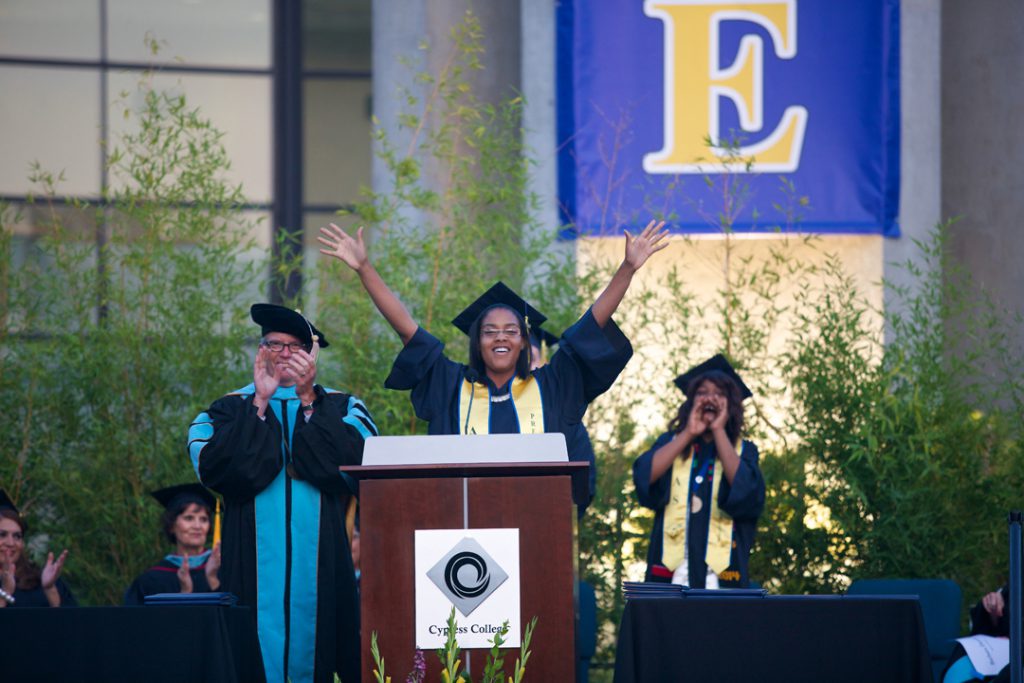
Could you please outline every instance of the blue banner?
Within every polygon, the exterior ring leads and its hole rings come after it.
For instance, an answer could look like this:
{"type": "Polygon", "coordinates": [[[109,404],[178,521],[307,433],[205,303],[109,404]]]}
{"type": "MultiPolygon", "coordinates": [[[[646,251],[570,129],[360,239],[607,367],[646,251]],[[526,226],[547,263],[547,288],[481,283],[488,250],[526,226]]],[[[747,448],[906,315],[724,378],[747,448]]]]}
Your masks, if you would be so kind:
{"type": "Polygon", "coordinates": [[[734,231],[743,232],[794,229],[810,232],[897,235],[900,154],[899,71],[899,0],[644,0],[561,0],[558,11],[558,80],[559,196],[567,228],[563,236],[621,234],[621,229],[642,226],[654,213],[667,216],[675,232],[719,233],[723,207],[734,231]],[[733,181],[733,204],[725,208],[723,178],[733,181]]]}

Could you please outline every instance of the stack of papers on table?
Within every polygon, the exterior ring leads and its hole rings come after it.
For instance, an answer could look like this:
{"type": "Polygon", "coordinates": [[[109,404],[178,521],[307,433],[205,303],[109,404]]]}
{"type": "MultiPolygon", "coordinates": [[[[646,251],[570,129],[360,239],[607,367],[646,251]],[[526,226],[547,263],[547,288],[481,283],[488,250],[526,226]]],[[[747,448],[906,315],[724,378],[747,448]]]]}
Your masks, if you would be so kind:
{"type": "Polygon", "coordinates": [[[211,592],[207,593],[162,593],[145,596],[144,605],[215,605],[232,606],[237,603],[237,596],[229,592],[211,592]]]}
{"type": "Polygon", "coordinates": [[[634,599],[646,599],[669,598],[677,599],[682,598],[685,587],[677,584],[665,583],[643,582],[627,582],[623,582],[623,590],[627,600],[634,599]]]}

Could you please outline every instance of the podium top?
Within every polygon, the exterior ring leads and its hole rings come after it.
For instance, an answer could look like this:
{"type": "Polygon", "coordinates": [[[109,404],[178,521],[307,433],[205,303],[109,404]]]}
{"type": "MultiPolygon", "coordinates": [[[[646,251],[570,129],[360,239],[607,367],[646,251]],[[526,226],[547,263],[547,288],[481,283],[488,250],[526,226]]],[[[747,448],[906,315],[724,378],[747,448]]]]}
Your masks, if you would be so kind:
{"type": "Polygon", "coordinates": [[[527,462],[563,463],[568,461],[566,442],[562,432],[539,434],[438,435],[420,436],[385,436],[371,437],[365,439],[362,466],[424,465],[429,464],[520,463],[527,462]]]}
{"type": "Polygon", "coordinates": [[[534,435],[506,434],[484,435],[443,435],[371,437],[365,440],[362,465],[338,467],[341,473],[352,480],[454,477],[496,477],[553,476],[570,475],[572,482],[573,499],[579,505],[585,505],[589,498],[588,470],[590,463],[569,461],[564,435],[559,432],[534,435]]]}

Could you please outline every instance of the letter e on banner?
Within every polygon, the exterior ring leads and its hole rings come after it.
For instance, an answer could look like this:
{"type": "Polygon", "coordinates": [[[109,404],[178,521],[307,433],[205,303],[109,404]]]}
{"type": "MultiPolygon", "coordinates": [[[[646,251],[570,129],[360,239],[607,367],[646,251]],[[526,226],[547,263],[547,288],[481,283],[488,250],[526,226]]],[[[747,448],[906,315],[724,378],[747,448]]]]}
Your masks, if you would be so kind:
{"type": "Polygon", "coordinates": [[[720,34],[724,21],[747,21],[763,27],[770,37],[772,51],[779,59],[792,59],[797,53],[796,0],[750,0],[746,2],[727,0],[645,0],[645,15],[662,21],[664,28],[664,60],[663,149],[644,155],[643,168],[649,174],[727,172],[792,172],[798,168],[808,116],[807,108],[797,105],[787,106],[780,120],[768,135],[757,142],[731,151],[721,147],[719,103],[721,97],[729,98],[736,107],[742,132],[759,133],[764,129],[763,69],[765,48],[762,36],[755,34],[744,35],[731,65],[720,64],[720,34]],[[700,164],[709,154],[734,157],[733,164],[700,164]],[[704,142],[709,137],[714,146],[709,150],[704,142]]]}

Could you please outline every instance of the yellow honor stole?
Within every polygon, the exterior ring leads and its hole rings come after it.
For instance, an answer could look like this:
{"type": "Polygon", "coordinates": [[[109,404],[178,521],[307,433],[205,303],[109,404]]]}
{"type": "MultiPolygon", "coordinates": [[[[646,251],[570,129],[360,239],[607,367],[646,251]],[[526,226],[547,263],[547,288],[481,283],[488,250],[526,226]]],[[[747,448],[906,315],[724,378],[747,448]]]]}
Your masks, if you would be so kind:
{"type": "MultiPolygon", "coordinates": [[[[674,460],[671,473],[670,488],[670,499],[664,510],[662,564],[673,572],[684,562],[691,502],[688,467],[692,468],[692,445],[687,455],[674,460]]],[[[721,461],[715,457],[712,483],[710,517],[705,562],[718,576],[729,566],[732,546],[733,520],[719,506],[717,500],[723,473],[721,461]]],[[[737,453],[741,457],[743,445],[742,440],[737,445],[737,453]]]]}
{"type": "MultiPolygon", "coordinates": [[[[488,434],[491,399],[489,385],[485,383],[470,383],[464,379],[461,389],[459,407],[459,422],[460,434],[488,434]]],[[[511,388],[511,396],[519,425],[519,434],[535,434],[544,433],[543,406],[539,385],[536,379],[531,375],[524,379],[514,378],[511,388]]]]}

